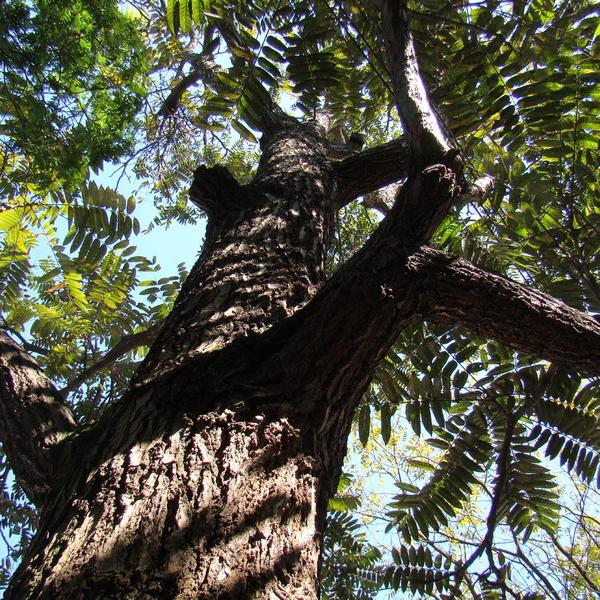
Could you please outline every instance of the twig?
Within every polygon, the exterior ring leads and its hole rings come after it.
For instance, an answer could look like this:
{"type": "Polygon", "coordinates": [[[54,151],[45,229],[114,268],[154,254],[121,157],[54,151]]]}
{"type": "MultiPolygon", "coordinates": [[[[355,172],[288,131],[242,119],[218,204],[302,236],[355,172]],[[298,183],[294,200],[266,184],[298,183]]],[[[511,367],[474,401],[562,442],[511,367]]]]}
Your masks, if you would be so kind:
{"type": "Polygon", "coordinates": [[[49,350],[43,347],[28,341],[24,338],[22,334],[10,326],[9,326],[3,316],[2,319],[3,323],[0,325],[0,329],[3,329],[19,339],[19,341],[24,349],[28,352],[34,352],[41,355],[45,356],[49,354],[49,350]]]}
{"type": "Polygon", "coordinates": [[[590,587],[600,598],[600,588],[590,580],[585,571],[566,549],[562,546],[558,539],[552,533],[550,536],[555,546],[559,551],[575,568],[583,579],[590,587]]]}
{"type": "Polygon", "coordinates": [[[79,375],[67,383],[68,384],[59,391],[64,397],[71,391],[75,390],[83,383],[99,371],[113,364],[119,358],[131,350],[138,347],[151,344],[156,338],[162,326],[164,321],[161,320],[143,331],[125,336],[98,361],[88,368],[83,370],[79,375]]]}

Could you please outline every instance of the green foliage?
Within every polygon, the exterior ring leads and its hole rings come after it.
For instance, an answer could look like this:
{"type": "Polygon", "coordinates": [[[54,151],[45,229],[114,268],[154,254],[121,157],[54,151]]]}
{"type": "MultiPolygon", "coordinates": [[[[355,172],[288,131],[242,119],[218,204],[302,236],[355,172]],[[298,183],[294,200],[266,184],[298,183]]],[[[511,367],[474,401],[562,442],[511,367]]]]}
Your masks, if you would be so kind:
{"type": "Polygon", "coordinates": [[[121,13],[116,2],[39,0],[31,2],[9,0],[0,6],[0,62],[3,76],[0,82],[1,155],[3,193],[12,195],[22,191],[31,191],[31,185],[55,189],[62,184],[72,189],[84,181],[89,167],[99,168],[105,160],[116,159],[131,149],[134,139],[134,120],[145,94],[145,59],[141,38],[133,21],[121,13]]]}
{"type": "MultiPolygon", "coordinates": [[[[366,428],[376,428],[369,405],[404,408],[403,412],[393,409],[391,430],[403,423],[424,438],[428,454],[405,451],[406,469],[418,475],[393,479],[398,490],[380,517],[390,535],[394,532],[400,537],[396,552],[418,545],[445,552],[448,561],[443,574],[423,571],[423,564],[399,561],[392,553],[395,564],[385,570],[385,581],[395,589],[431,595],[437,586],[457,587],[461,585],[461,568],[466,559],[455,555],[461,528],[474,531],[464,534],[469,542],[478,539],[482,549],[490,543],[489,561],[502,562],[509,540],[517,539],[524,543],[542,536],[557,536],[563,524],[562,496],[555,468],[562,467],[588,485],[598,485],[597,414],[598,380],[583,381],[574,374],[507,351],[494,342],[482,343],[458,332],[436,331],[423,325],[402,334],[394,349],[378,369],[369,397],[356,416],[359,441],[372,452],[366,428]],[[485,511],[473,511],[473,503],[484,503],[485,511]],[[370,412],[370,423],[363,423],[363,412],[370,412]],[[449,536],[455,540],[450,544],[441,542],[449,536]],[[494,531],[501,541],[493,545],[494,531]]],[[[481,571],[480,559],[476,561],[483,595],[497,575],[493,569],[481,571]]],[[[391,428],[382,412],[380,432],[391,428]]]]}
{"type": "Polygon", "coordinates": [[[346,494],[352,478],[347,475],[342,475],[338,488],[338,494],[330,500],[327,527],[323,542],[324,546],[321,578],[322,598],[334,600],[369,600],[375,597],[380,587],[381,580],[379,564],[382,555],[379,549],[368,542],[359,522],[350,512],[357,508],[357,499],[346,494]]]}
{"type": "Polygon", "coordinates": [[[13,478],[9,466],[2,455],[0,466],[1,477],[0,504],[0,526],[2,530],[4,539],[8,538],[12,541],[6,545],[6,551],[0,559],[0,589],[4,589],[8,583],[9,577],[21,558],[23,549],[27,547],[33,536],[37,523],[37,513],[13,478]]]}
{"type": "Polygon", "coordinates": [[[453,564],[450,558],[439,553],[435,554],[425,545],[409,546],[402,545],[392,549],[393,564],[386,569],[383,580],[391,588],[405,592],[409,591],[413,594],[432,595],[435,591],[440,593],[451,590],[449,570],[453,564]]]}
{"type": "Polygon", "coordinates": [[[422,26],[422,53],[424,66],[440,84],[432,87],[440,108],[465,155],[471,157],[474,172],[482,171],[496,178],[494,196],[481,206],[471,206],[470,223],[464,235],[454,239],[461,244],[462,253],[535,284],[579,309],[600,311],[599,290],[594,273],[598,272],[597,238],[598,220],[598,91],[598,16],[595,7],[589,2],[564,3],[536,2],[499,6],[491,1],[468,11],[436,18],[434,10],[419,9],[426,17],[415,21],[422,26]]]}

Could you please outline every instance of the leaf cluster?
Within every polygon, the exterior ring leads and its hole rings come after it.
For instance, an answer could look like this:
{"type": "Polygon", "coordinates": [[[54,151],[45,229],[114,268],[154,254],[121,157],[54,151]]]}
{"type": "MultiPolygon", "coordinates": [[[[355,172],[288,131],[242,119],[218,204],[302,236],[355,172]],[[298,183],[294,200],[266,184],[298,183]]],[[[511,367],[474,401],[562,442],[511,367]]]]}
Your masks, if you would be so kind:
{"type": "Polygon", "coordinates": [[[116,159],[130,150],[133,144],[135,118],[145,94],[146,63],[142,40],[134,21],[120,11],[117,2],[93,1],[8,0],[0,5],[0,62],[2,74],[0,78],[0,158],[3,193],[14,194],[22,185],[31,184],[54,189],[62,185],[72,189],[84,181],[89,167],[99,168],[103,161],[116,159]]]}

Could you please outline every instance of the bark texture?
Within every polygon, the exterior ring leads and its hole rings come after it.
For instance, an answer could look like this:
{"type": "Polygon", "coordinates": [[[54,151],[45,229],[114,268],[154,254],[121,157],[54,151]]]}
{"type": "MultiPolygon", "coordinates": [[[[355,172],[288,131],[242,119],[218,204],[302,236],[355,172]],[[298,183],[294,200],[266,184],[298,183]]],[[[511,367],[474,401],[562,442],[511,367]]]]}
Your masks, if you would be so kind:
{"type": "Polygon", "coordinates": [[[359,153],[352,154],[339,161],[335,166],[336,175],[339,182],[337,193],[337,202],[340,207],[344,205],[358,197],[405,178],[408,174],[408,148],[405,139],[398,139],[374,148],[367,149],[359,153]]]}
{"type": "Polygon", "coordinates": [[[408,10],[406,0],[376,0],[382,14],[381,19],[393,86],[395,103],[405,132],[414,165],[422,166],[440,159],[450,148],[444,133],[429,99],[424,82],[420,74],[412,34],[409,27],[408,10]]]}
{"type": "Polygon", "coordinates": [[[302,433],[286,418],[258,414],[242,416],[227,410],[194,417],[180,414],[167,423],[162,413],[162,433],[135,440],[91,471],[79,487],[66,512],[60,509],[56,519],[47,514],[44,520],[54,522],[36,542],[38,554],[7,594],[7,598],[202,598],[292,598],[303,599],[317,596],[317,567],[320,545],[317,537],[323,526],[322,511],[317,511],[319,470],[317,461],[303,447],[302,433]]]}

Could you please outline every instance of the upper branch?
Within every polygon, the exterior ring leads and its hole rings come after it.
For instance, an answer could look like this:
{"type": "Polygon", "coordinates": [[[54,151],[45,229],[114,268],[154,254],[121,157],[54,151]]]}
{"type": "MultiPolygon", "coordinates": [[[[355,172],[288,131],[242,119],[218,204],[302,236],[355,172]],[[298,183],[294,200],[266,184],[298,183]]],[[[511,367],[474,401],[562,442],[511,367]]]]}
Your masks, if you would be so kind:
{"type": "Polygon", "coordinates": [[[449,150],[449,145],[430,103],[419,69],[412,36],[409,26],[406,0],[378,0],[381,11],[383,29],[390,68],[396,106],[407,138],[412,157],[418,165],[434,163],[449,150]]]}
{"type": "Polygon", "coordinates": [[[433,321],[466,328],[476,333],[499,341],[519,350],[574,369],[585,375],[600,375],[600,324],[592,317],[568,306],[554,297],[476,266],[465,260],[453,257],[432,248],[425,248],[410,258],[411,268],[418,271],[421,281],[424,317],[433,321]]]}
{"type": "Polygon", "coordinates": [[[207,27],[205,31],[203,44],[204,50],[200,53],[189,53],[183,62],[189,62],[191,65],[191,71],[172,87],[167,97],[163,102],[158,112],[158,116],[167,117],[171,116],[177,109],[185,92],[199,82],[214,89],[218,88],[218,79],[216,75],[216,67],[213,61],[214,57],[212,52],[214,27],[207,27]]]}
{"type": "Polygon", "coordinates": [[[41,505],[50,491],[55,474],[55,467],[52,457],[52,450],[76,425],[72,412],[63,402],[61,396],[33,358],[28,354],[0,328],[0,437],[5,452],[17,479],[31,500],[37,505],[41,505]]]}
{"type": "MultiPolygon", "coordinates": [[[[273,99],[255,75],[251,67],[242,86],[239,101],[244,94],[249,92],[251,97],[257,101],[252,103],[250,112],[243,105],[239,113],[248,121],[251,126],[269,137],[281,129],[297,124],[297,119],[285,113],[273,99]]],[[[189,53],[183,62],[189,62],[191,66],[191,71],[172,87],[168,95],[162,104],[157,114],[162,117],[168,117],[174,114],[181,102],[183,94],[200,82],[218,94],[223,90],[223,83],[219,80],[218,75],[220,68],[214,61],[212,50],[199,53],[189,53]]],[[[213,28],[208,28],[205,36],[204,47],[210,49],[212,45],[213,28]]]]}

